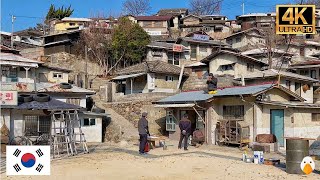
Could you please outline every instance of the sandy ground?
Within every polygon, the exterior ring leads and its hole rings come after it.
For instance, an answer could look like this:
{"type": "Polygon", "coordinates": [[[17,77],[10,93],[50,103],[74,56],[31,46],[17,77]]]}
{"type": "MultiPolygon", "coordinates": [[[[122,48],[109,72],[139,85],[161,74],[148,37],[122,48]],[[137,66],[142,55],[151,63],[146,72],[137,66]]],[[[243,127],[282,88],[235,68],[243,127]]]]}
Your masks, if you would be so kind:
{"type": "MultiPolygon", "coordinates": [[[[135,180],[147,180],[182,179],[187,180],[222,179],[231,180],[236,179],[261,180],[288,179],[292,180],[299,179],[320,179],[320,164],[318,160],[316,170],[310,175],[306,176],[296,175],[291,175],[286,173],[284,168],[264,165],[258,165],[251,163],[241,162],[242,152],[236,148],[211,146],[203,146],[199,148],[190,147],[188,151],[178,150],[175,142],[171,142],[167,150],[160,148],[155,149],[150,152],[148,156],[140,156],[137,151],[137,146],[132,143],[126,145],[125,143],[116,145],[101,144],[96,146],[90,146],[93,152],[72,157],[65,159],[56,159],[51,162],[51,176],[6,176],[4,171],[1,174],[1,179],[20,180],[24,179],[47,180],[97,180],[101,179],[114,180],[130,179],[135,180]]],[[[271,157],[278,157],[283,161],[283,156],[274,154],[266,154],[266,158],[271,157]]]]}

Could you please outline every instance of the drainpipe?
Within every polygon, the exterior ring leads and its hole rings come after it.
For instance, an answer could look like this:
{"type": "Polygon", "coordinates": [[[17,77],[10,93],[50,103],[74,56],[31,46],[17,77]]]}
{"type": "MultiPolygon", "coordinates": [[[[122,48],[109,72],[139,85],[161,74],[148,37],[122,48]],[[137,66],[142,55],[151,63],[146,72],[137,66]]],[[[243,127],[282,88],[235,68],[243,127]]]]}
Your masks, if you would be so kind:
{"type": "Polygon", "coordinates": [[[245,86],[244,76],[241,74],[241,82],[242,86],[245,86]]]}

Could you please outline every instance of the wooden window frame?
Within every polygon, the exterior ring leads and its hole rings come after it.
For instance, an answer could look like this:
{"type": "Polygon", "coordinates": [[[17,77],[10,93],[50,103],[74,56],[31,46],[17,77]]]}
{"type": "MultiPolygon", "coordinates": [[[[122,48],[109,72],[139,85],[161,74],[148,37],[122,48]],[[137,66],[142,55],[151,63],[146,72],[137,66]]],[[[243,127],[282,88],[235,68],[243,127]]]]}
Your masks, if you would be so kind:
{"type": "Polygon", "coordinates": [[[244,105],[224,105],[223,108],[223,119],[241,120],[244,120],[245,111],[244,110],[244,105]]]}
{"type": "Polygon", "coordinates": [[[166,115],[166,131],[172,131],[172,132],[176,131],[176,120],[173,114],[173,110],[167,110],[166,115]]]}

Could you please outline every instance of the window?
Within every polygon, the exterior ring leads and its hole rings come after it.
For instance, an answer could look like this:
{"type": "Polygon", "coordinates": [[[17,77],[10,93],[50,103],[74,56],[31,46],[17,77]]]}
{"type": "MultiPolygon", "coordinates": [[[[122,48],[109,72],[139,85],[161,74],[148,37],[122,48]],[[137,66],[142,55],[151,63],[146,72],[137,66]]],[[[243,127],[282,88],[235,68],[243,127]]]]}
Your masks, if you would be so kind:
{"type": "Polygon", "coordinates": [[[173,76],[166,76],[166,81],[171,81],[171,83],[174,79],[173,76]]]}
{"type": "Polygon", "coordinates": [[[166,131],[174,131],[176,130],[176,126],[175,117],[173,115],[173,111],[167,111],[166,118],[166,131]]]}
{"type": "Polygon", "coordinates": [[[291,81],[287,80],[286,81],[286,87],[290,90],[292,89],[290,88],[291,86],[291,81]]]}
{"type": "Polygon", "coordinates": [[[236,43],[237,43],[241,42],[241,37],[236,37],[236,43]]]}
{"type": "Polygon", "coordinates": [[[301,96],[301,83],[295,83],[295,92],[299,95],[301,96]]]}
{"type": "Polygon", "coordinates": [[[163,27],[163,22],[159,21],[161,22],[158,21],[156,22],[154,22],[154,27],[163,27]]]}
{"type": "Polygon", "coordinates": [[[73,98],[75,99],[71,98],[67,98],[66,101],[66,103],[80,106],[80,100],[82,99],[73,98]]]}
{"type": "Polygon", "coordinates": [[[242,105],[236,105],[234,106],[223,106],[223,119],[243,119],[244,117],[244,106],[242,105]]]}
{"type": "Polygon", "coordinates": [[[300,70],[300,75],[307,76],[309,75],[309,70],[300,70]]]}
{"type": "Polygon", "coordinates": [[[75,26],[75,23],[69,23],[70,26],[75,26]]]}
{"type": "Polygon", "coordinates": [[[180,64],[179,59],[180,61],[180,53],[174,52],[168,52],[168,62],[169,64],[178,65],[180,64]]]}
{"type": "Polygon", "coordinates": [[[157,49],[159,50],[155,49],[152,51],[152,55],[155,57],[162,57],[163,55],[163,54],[162,50],[157,49]]]}
{"type": "Polygon", "coordinates": [[[92,126],[96,125],[96,120],[92,118],[84,118],[83,121],[83,126],[92,126]]]}
{"type": "Polygon", "coordinates": [[[63,73],[53,73],[53,78],[62,79],[63,79],[63,73]]]}
{"type": "Polygon", "coordinates": [[[303,46],[301,47],[300,48],[300,56],[305,56],[305,47],[303,46]]]}
{"type": "Polygon", "coordinates": [[[228,44],[232,45],[232,39],[228,39],[227,41],[227,45],[228,44]]]}
{"type": "Polygon", "coordinates": [[[317,78],[316,75],[316,70],[311,70],[311,74],[310,72],[311,78],[317,79],[315,78],[317,78]]]}
{"type": "Polygon", "coordinates": [[[221,65],[220,67],[221,71],[233,70],[233,64],[229,64],[225,65],[221,65]]]}
{"type": "Polygon", "coordinates": [[[320,113],[312,113],[312,121],[320,121],[320,113]]]}
{"type": "Polygon", "coordinates": [[[191,57],[192,59],[196,59],[197,55],[197,46],[193,45],[191,45],[191,57]]]}
{"type": "Polygon", "coordinates": [[[247,63],[247,71],[252,72],[254,72],[254,65],[249,63],[247,63]]]}
{"type": "Polygon", "coordinates": [[[146,27],[152,27],[152,22],[150,21],[145,21],[144,23],[143,21],[143,26],[146,27]]]}
{"type": "Polygon", "coordinates": [[[49,133],[50,131],[51,120],[51,116],[32,116],[26,115],[28,116],[24,116],[25,128],[25,135],[30,136],[39,136],[41,132],[42,133],[49,133]]]}

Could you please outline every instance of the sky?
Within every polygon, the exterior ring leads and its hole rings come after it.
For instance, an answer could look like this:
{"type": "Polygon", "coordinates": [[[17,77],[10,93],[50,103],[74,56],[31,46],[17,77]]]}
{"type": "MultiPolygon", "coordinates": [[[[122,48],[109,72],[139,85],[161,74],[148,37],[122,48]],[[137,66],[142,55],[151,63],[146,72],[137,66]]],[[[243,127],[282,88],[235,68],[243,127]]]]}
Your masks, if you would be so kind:
{"type": "MultiPolygon", "coordinates": [[[[1,0],[1,31],[11,32],[12,25],[11,20],[11,15],[17,16],[14,22],[14,31],[17,31],[33,27],[38,23],[42,22],[51,4],[54,4],[57,8],[63,5],[67,8],[70,4],[74,11],[72,17],[90,17],[97,16],[97,14],[112,15],[116,16],[120,14],[122,9],[121,7],[124,0],[1,0]]],[[[286,4],[295,1],[293,0],[223,0],[220,14],[225,15],[230,19],[235,19],[235,16],[242,14],[242,2],[244,2],[244,10],[245,14],[249,13],[264,12],[270,12],[275,11],[275,4],[286,4]]],[[[162,8],[188,8],[188,0],[150,0],[152,9],[150,15],[157,13],[158,10],[162,8]]]]}

